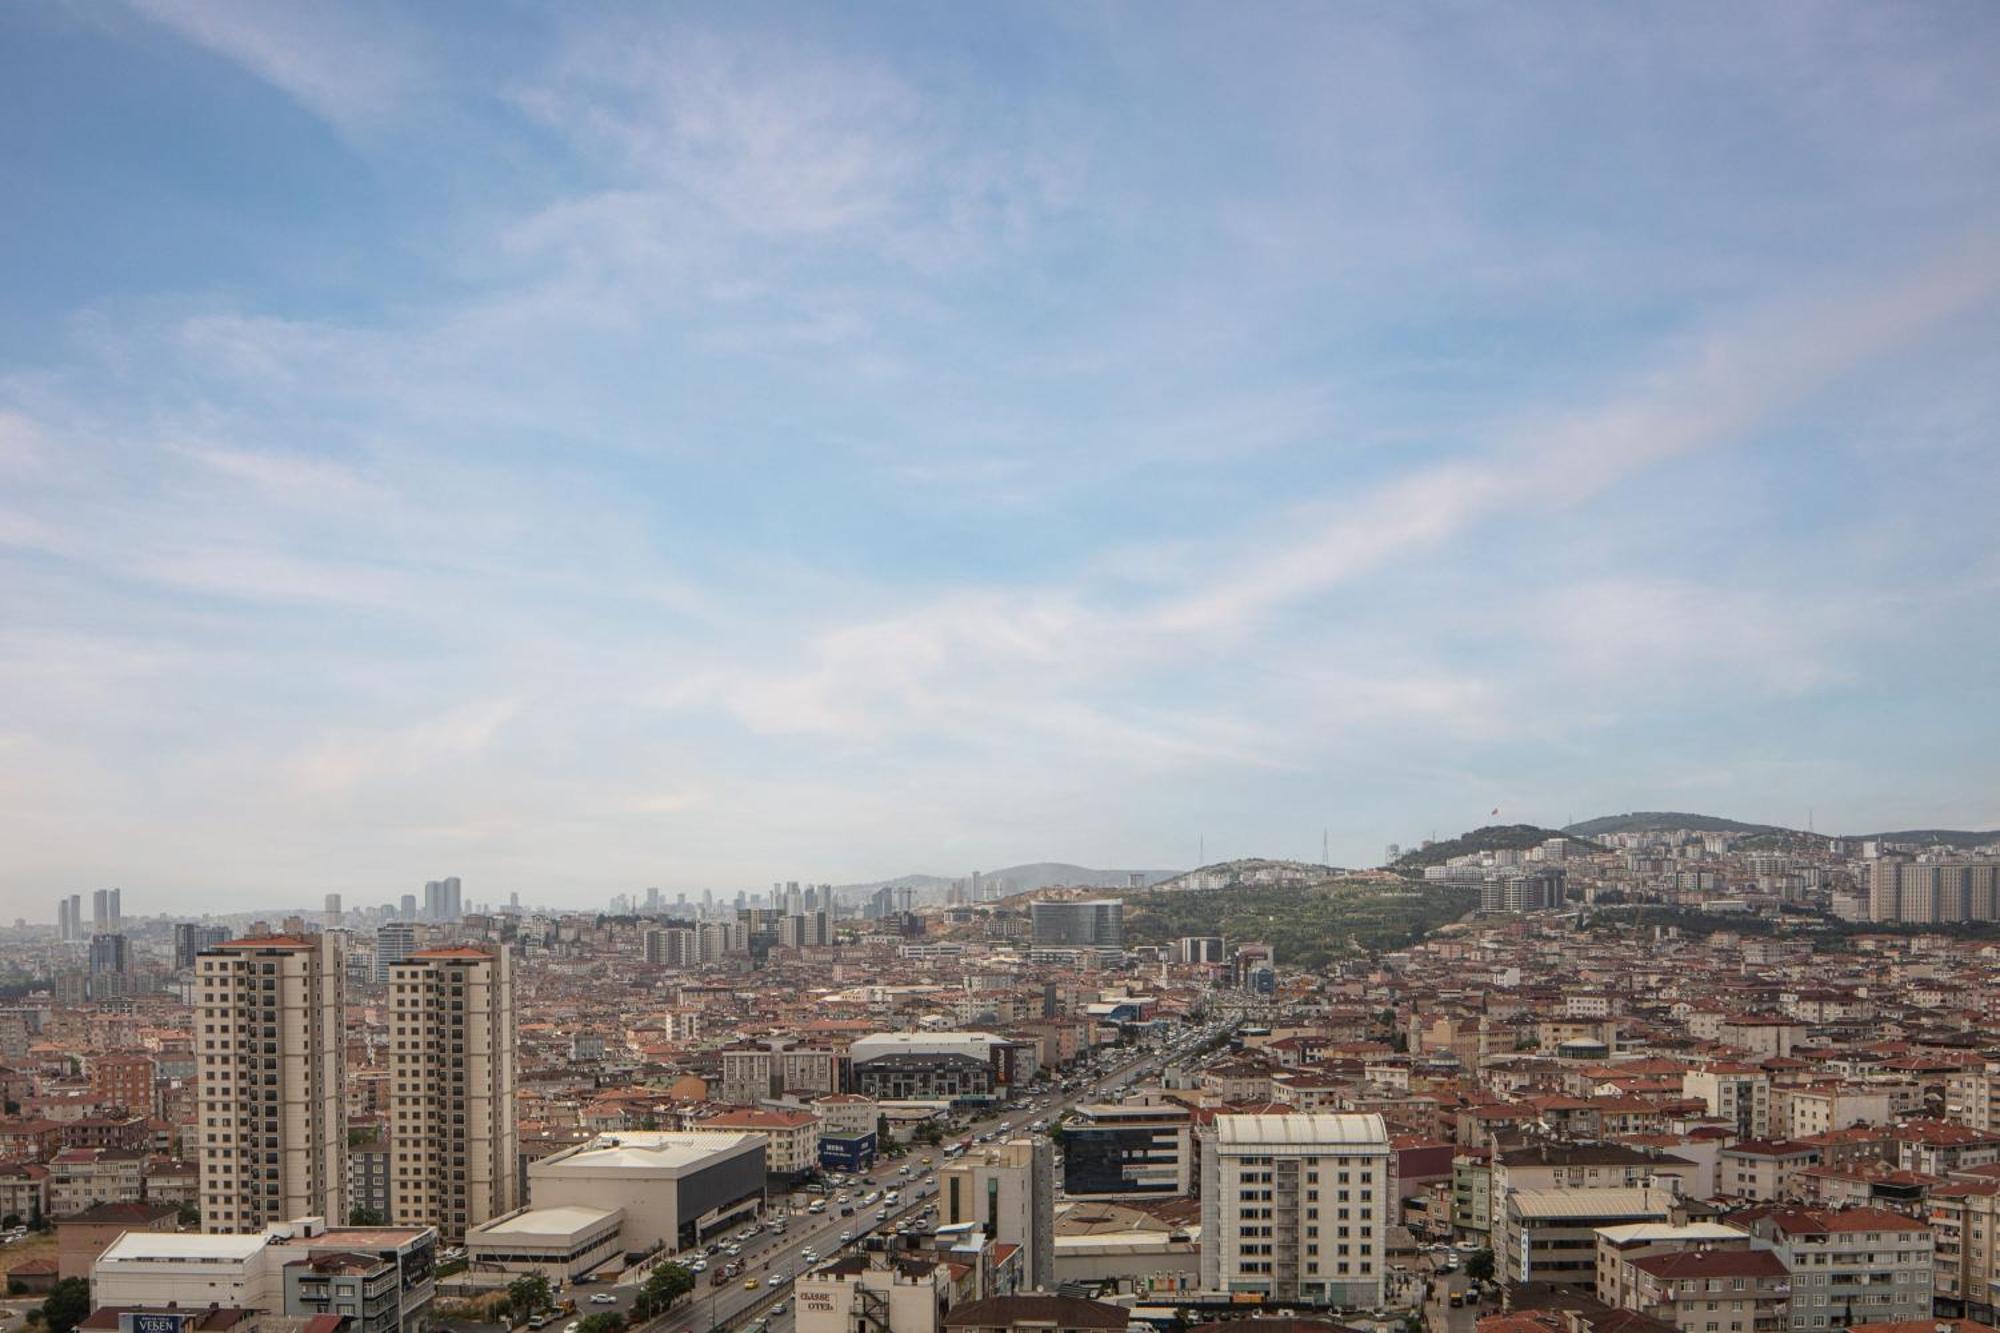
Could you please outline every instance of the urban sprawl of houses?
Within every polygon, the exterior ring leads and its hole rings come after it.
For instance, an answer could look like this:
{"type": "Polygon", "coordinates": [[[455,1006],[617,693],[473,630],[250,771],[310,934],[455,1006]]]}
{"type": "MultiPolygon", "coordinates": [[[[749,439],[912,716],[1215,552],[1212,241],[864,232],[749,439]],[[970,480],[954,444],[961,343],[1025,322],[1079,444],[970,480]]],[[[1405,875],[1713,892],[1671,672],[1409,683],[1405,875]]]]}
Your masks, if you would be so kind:
{"type": "Polygon", "coordinates": [[[61,898],[54,923],[0,932],[11,984],[0,1014],[0,1256],[14,1313],[87,1284],[87,1329],[139,1333],[412,1333],[430,1326],[899,1333],[951,1330],[1429,1328],[1436,1333],[1962,1333],[1993,1320],[2000,1273],[2000,941],[2000,855],[1826,839],[1650,828],[1411,857],[1356,875],[1266,861],[1205,868],[1155,886],[1030,890],[976,877],[941,892],[780,884],[758,895],[642,895],[593,913],[465,903],[455,878],[378,907],[247,917],[127,916],[119,889],[61,898]],[[1462,893],[1467,910],[1387,951],[1344,944],[1305,967],[1263,938],[1135,930],[1162,898],[1339,889],[1369,883],[1417,900],[1462,893]]]}

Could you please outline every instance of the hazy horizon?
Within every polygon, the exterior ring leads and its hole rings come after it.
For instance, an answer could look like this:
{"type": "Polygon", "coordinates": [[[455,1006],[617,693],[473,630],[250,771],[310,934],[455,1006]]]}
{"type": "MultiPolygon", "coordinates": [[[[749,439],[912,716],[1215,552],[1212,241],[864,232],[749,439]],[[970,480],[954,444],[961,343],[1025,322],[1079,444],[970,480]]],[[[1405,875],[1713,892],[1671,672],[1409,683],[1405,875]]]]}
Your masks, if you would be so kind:
{"type": "Polygon", "coordinates": [[[0,326],[0,915],[51,920],[57,895],[120,885],[130,914],[247,910],[339,892],[361,907],[458,874],[470,900],[596,903],[616,892],[858,882],[1047,860],[1141,870],[1256,855],[1376,865],[1386,842],[1663,808],[1832,831],[2000,827],[2000,541],[2000,102],[1991,95],[2000,12],[1987,7],[1390,8],[1141,6],[523,8],[134,2],[0,9],[0,173],[10,182],[0,326]]]}

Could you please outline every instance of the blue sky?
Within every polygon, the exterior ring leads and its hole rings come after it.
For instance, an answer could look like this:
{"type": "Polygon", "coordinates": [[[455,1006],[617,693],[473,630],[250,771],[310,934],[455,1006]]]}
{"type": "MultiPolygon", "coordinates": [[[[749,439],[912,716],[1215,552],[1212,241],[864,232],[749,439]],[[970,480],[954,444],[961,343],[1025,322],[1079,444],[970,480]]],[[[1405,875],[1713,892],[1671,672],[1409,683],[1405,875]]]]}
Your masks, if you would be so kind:
{"type": "Polygon", "coordinates": [[[2000,106],[2000,12],[1989,5],[654,6],[138,4],[0,8],[0,895],[35,920],[57,893],[122,884],[130,910],[392,897],[449,872],[480,897],[596,903],[614,892],[972,870],[1031,858],[1156,867],[1249,853],[1372,863],[1383,845],[1484,823],[1678,807],[1830,829],[1999,824],[2000,106]]]}

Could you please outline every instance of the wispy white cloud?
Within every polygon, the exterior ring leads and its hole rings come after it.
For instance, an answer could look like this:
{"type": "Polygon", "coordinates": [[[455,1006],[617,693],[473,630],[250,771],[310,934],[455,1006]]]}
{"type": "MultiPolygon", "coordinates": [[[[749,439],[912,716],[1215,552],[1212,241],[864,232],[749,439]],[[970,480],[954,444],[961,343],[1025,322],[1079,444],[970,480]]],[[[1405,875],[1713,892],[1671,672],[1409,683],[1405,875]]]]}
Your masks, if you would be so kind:
{"type": "Polygon", "coordinates": [[[2000,291],[2000,247],[1982,236],[1917,270],[1879,285],[1797,303],[1706,334],[1690,349],[1597,406],[1556,414],[1512,429],[1485,452],[1424,468],[1365,494],[1308,508],[1298,522],[1310,531],[1237,566],[1161,613],[1169,628],[1225,630],[1366,573],[1411,550],[1433,546],[1508,512],[1531,514],[1590,501],[1625,479],[1672,458],[1725,444],[1868,360],[1903,345],[1956,316],[1990,303],[2000,291]]]}
{"type": "Polygon", "coordinates": [[[379,128],[400,111],[419,80],[421,67],[411,47],[411,37],[393,11],[270,0],[128,0],[136,10],[187,39],[239,65],[341,131],[379,128]]]}
{"type": "MultiPolygon", "coordinates": [[[[185,278],[184,251],[117,250],[103,272],[145,279],[41,317],[74,337],[0,373],[0,887],[35,893],[143,858],[162,877],[347,889],[454,870],[581,899],[637,883],[768,882],[772,862],[833,879],[1018,854],[1179,861],[1195,819],[1243,851],[1344,823],[1365,852],[1427,819],[1483,815],[1502,789],[1546,806],[1734,755],[1706,777],[1714,800],[1812,780],[1882,791],[1832,763],[1821,731],[1746,743],[1737,720],[1883,688],[1848,616],[1914,618],[1962,651],[1933,655],[1925,716],[2000,717],[1976,673],[1994,581],[1976,514],[1992,478],[1978,338],[1939,358],[1959,313],[1994,305],[1995,257],[1975,246],[1914,277],[1858,281],[1991,214],[1995,114],[1982,69],[1924,23],[1524,18],[1445,24],[1418,14],[1131,12],[876,31],[871,20],[494,11],[479,43],[432,14],[138,1],[143,11],[334,124],[378,193],[351,217],[293,216],[261,196],[230,216],[257,256],[185,278]],[[1808,448],[1837,413],[1838,462],[1808,448]]],[[[118,178],[135,215],[236,201],[196,159],[118,178]]],[[[275,117],[308,183],[325,134],[275,117]]]]}

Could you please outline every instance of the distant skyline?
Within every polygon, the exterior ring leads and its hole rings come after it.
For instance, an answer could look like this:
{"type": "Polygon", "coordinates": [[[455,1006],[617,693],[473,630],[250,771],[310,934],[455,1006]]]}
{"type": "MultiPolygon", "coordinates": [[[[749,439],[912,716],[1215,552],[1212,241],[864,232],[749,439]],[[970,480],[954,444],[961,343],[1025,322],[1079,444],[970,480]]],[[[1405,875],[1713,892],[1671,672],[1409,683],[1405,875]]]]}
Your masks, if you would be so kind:
{"type": "Polygon", "coordinates": [[[2000,99],[2000,11],[1988,5],[1537,7],[1061,5],[403,6],[135,2],[0,7],[0,914],[52,920],[57,895],[123,885],[129,914],[235,912],[337,892],[360,907],[460,874],[468,900],[595,904],[618,892],[753,889],[790,878],[849,883],[1046,859],[1147,868],[1262,854],[1373,865],[1385,846],[1479,826],[1674,808],[1833,831],[2000,825],[2000,99]]]}

